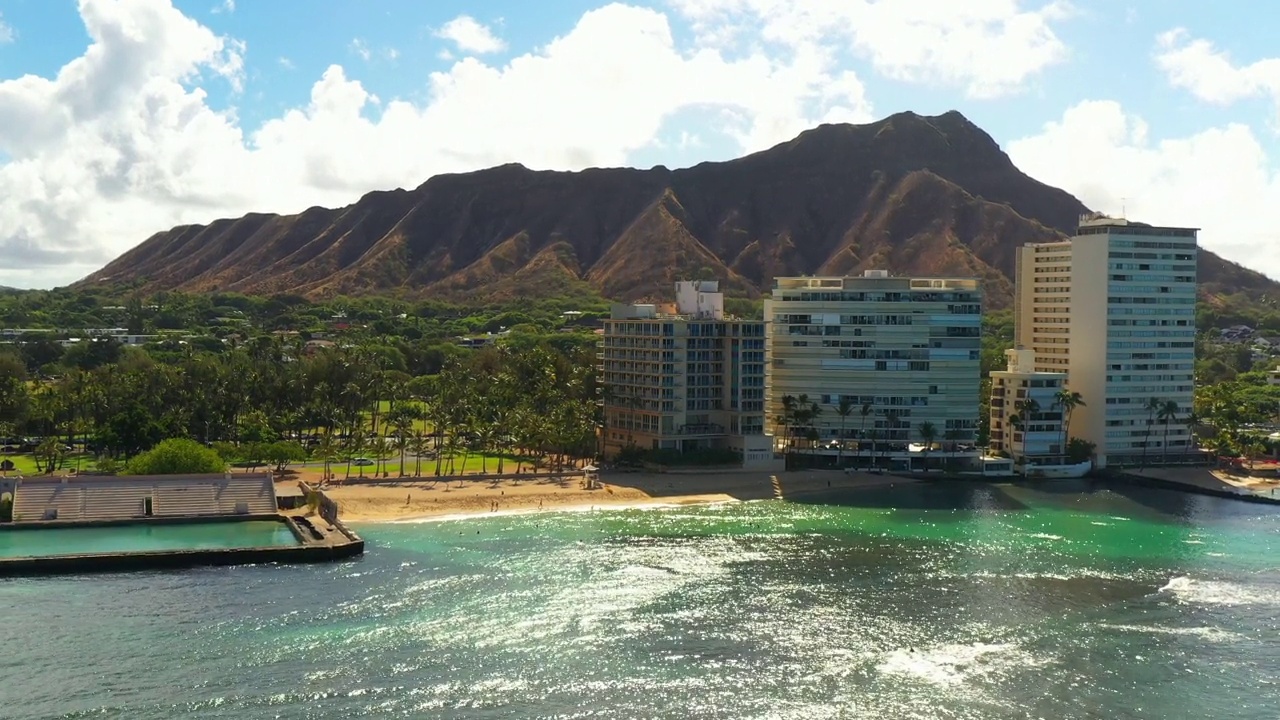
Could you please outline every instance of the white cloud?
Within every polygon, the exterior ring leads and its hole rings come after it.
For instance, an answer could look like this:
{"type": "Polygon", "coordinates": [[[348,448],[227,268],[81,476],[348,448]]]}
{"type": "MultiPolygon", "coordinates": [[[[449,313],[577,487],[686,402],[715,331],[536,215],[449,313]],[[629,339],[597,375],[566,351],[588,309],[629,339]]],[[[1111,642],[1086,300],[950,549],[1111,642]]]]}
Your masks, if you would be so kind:
{"type": "Polygon", "coordinates": [[[1074,9],[1063,0],[1040,4],[1037,9],[1025,10],[1019,0],[829,0],[670,0],[673,6],[692,21],[702,43],[712,47],[734,47],[744,35],[759,35],[767,41],[793,47],[835,40],[860,56],[868,58],[880,73],[904,81],[962,87],[970,97],[989,98],[1017,92],[1031,77],[1066,58],[1067,48],[1051,27],[1069,17],[1074,9]]]}
{"type": "Polygon", "coordinates": [[[1226,52],[1217,50],[1211,42],[1201,39],[1192,39],[1184,29],[1175,29],[1160,35],[1157,39],[1156,63],[1172,85],[1190,91],[1195,97],[1210,103],[1225,105],[1251,97],[1268,96],[1280,105],[1280,58],[1263,59],[1248,65],[1236,66],[1226,52]]]}
{"type": "Polygon", "coordinates": [[[349,44],[349,50],[358,56],[363,60],[367,62],[371,59],[372,54],[364,40],[360,38],[354,38],[349,44]]]}
{"type": "Polygon", "coordinates": [[[229,14],[234,12],[236,8],[235,0],[223,0],[223,2],[215,6],[211,11],[212,13],[217,14],[225,12],[229,14]]]}
{"type": "Polygon", "coordinates": [[[17,35],[17,34],[13,27],[5,22],[1,13],[0,16],[0,45],[6,44],[14,41],[17,35]]]}
{"type": "Polygon", "coordinates": [[[296,69],[296,64],[289,58],[284,56],[278,57],[278,63],[283,69],[288,70],[292,70],[296,69]]]}
{"type": "Polygon", "coordinates": [[[1234,124],[1208,129],[1183,138],[1152,140],[1149,126],[1142,118],[1126,113],[1118,102],[1085,100],[1066,111],[1060,121],[1048,123],[1040,134],[1009,143],[1008,152],[1016,165],[1039,180],[1072,192],[1091,208],[1118,215],[1124,206],[1127,216],[1147,223],[1201,227],[1201,245],[1280,280],[1280,173],[1247,125],[1234,124]]]}
{"type": "Polygon", "coordinates": [[[338,207],[371,190],[417,185],[433,174],[471,170],[510,161],[551,170],[627,164],[632,154],[651,145],[674,115],[692,109],[723,120],[698,132],[727,134],[745,150],[757,150],[788,138],[821,120],[870,120],[870,106],[855,74],[838,71],[830,54],[811,44],[799,44],[782,59],[751,51],[728,59],[715,48],[678,48],[665,16],[657,11],[615,4],[584,14],[573,29],[536,50],[494,67],[470,56],[430,76],[421,102],[379,101],[342,67],[332,65],[312,87],[309,102],[255,128],[243,128],[234,113],[211,109],[199,84],[206,80],[238,82],[244,45],[217,35],[176,11],[167,0],[81,0],[80,10],[94,44],[52,78],[29,76],[0,82],[0,159],[0,215],[0,285],[45,286],[74,280],[153,233],[176,225],[238,216],[250,211],[296,212],[316,204],[338,207]]]}
{"type": "Polygon", "coordinates": [[[459,15],[434,32],[436,36],[453,42],[459,50],[465,53],[483,54],[500,52],[506,49],[506,43],[494,34],[490,28],[467,15],[459,15]]]}

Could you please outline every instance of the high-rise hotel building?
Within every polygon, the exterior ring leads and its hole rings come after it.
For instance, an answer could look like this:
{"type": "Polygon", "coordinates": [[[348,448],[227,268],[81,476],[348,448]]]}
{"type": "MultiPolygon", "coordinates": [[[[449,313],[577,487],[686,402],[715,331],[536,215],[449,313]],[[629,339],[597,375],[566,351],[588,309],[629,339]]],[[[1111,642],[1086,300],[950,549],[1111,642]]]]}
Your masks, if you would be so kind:
{"type": "Polygon", "coordinates": [[[684,281],[676,284],[676,304],[613,305],[610,318],[604,321],[600,352],[600,380],[603,393],[603,442],[605,456],[614,457],[627,448],[688,452],[709,449],[726,449],[740,452],[744,466],[770,465],[775,457],[764,427],[764,323],[726,316],[716,281],[684,281]]]}
{"type": "Polygon", "coordinates": [[[1035,371],[1066,372],[1068,388],[1081,394],[1086,404],[1073,411],[1069,433],[1095,443],[1097,467],[1156,460],[1164,454],[1165,425],[1151,406],[1172,401],[1179,409],[1179,419],[1168,422],[1168,453],[1187,452],[1190,435],[1183,419],[1193,406],[1197,241],[1197,229],[1153,226],[1093,213],[1082,217],[1076,235],[1067,241],[1027,245],[1017,250],[1015,321],[1017,345],[1034,351],[1035,371]]]}
{"type": "Polygon", "coordinates": [[[877,457],[909,458],[909,445],[925,441],[920,428],[927,423],[934,429],[933,443],[956,454],[972,454],[978,420],[982,297],[978,279],[890,277],[886,271],[871,270],[859,277],[780,277],[764,305],[767,338],[765,418],[778,446],[802,443],[813,453],[870,458],[874,448],[877,457]],[[818,441],[800,439],[796,431],[785,426],[785,398],[805,395],[821,409],[812,425],[818,441]],[[851,416],[841,417],[837,411],[843,398],[853,408],[851,416]],[[871,410],[864,418],[862,408],[871,410]]]}

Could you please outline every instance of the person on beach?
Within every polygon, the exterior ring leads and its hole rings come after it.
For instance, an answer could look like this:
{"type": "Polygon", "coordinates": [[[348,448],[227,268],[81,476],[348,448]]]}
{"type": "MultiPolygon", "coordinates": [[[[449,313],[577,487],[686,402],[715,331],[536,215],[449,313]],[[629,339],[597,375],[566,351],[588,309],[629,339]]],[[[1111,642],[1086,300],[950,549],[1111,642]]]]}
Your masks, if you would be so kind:
{"type": "Polygon", "coordinates": [[[407,494],[406,499],[406,506],[410,505],[411,494],[407,494]]]}

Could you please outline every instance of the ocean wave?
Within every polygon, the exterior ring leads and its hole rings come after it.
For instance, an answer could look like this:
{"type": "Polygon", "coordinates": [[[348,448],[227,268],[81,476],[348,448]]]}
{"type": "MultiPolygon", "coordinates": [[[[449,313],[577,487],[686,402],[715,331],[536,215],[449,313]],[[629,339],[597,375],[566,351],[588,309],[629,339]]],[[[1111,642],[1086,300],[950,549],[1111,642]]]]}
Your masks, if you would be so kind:
{"type": "Polygon", "coordinates": [[[1241,605],[1255,605],[1280,607],[1280,593],[1274,588],[1253,587],[1237,583],[1219,581],[1199,580],[1184,576],[1172,577],[1158,592],[1171,594],[1178,600],[1185,603],[1232,606],[1241,605]]]}
{"type": "Polygon", "coordinates": [[[978,677],[1005,672],[1009,670],[1036,667],[1047,664],[1049,659],[1038,658],[1010,643],[989,644],[979,642],[971,644],[950,644],[921,649],[897,649],[886,654],[876,668],[882,674],[908,677],[941,686],[956,685],[978,677]]]}
{"type": "Polygon", "coordinates": [[[1099,623],[1097,627],[1118,631],[1167,635],[1182,635],[1196,637],[1211,642],[1230,642],[1242,639],[1244,636],[1221,628],[1213,627],[1173,627],[1132,625],[1099,623]]]}

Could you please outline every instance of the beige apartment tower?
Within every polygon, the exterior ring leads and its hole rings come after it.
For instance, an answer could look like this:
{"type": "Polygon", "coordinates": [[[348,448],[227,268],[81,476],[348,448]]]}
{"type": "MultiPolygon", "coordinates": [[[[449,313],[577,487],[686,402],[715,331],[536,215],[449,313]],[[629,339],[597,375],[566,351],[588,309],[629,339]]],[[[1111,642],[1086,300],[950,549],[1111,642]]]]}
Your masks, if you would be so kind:
{"type": "Polygon", "coordinates": [[[1067,241],[1027,245],[1017,250],[1015,313],[1016,344],[1034,351],[1035,371],[1066,372],[1068,389],[1081,394],[1086,404],[1072,413],[1069,434],[1096,444],[1095,466],[1147,464],[1182,456],[1192,450],[1185,419],[1193,404],[1197,243],[1197,229],[1153,226],[1094,213],[1082,217],[1076,235],[1067,241]]]}
{"type": "Polygon", "coordinates": [[[884,271],[871,270],[858,277],[776,277],[772,295],[763,303],[767,337],[765,418],[777,448],[838,457],[847,462],[917,465],[921,461],[977,457],[974,444],[979,412],[979,381],[982,301],[978,280],[970,278],[927,278],[893,277],[884,271]],[[788,404],[803,396],[820,408],[816,418],[802,422],[788,419],[788,404]],[[853,412],[844,418],[838,412],[842,399],[853,412]],[[926,443],[922,428],[933,428],[932,442],[926,443]]]}
{"type": "Polygon", "coordinates": [[[716,281],[686,281],[677,283],[675,304],[613,305],[610,318],[604,321],[600,352],[600,382],[603,394],[603,452],[610,459],[629,449],[683,454],[711,450],[732,450],[739,454],[745,467],[770,467],[775,457],[764,427],[764,325],[762,321],[743,320],[726,315],[716,281]]]}

